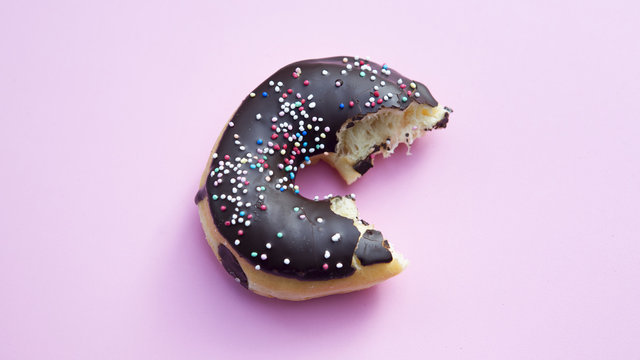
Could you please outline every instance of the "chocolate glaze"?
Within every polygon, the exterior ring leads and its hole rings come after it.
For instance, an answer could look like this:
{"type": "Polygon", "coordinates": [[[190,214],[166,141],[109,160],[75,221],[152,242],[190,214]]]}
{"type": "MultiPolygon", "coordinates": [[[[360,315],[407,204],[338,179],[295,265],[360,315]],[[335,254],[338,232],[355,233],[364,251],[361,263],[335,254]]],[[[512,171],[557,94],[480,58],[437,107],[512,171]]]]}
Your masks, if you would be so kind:
{"type": "Polygon", "coordinates": [[[389,244],[383,237],[381,232],[376,230],[366,230],[359,241],[356,249],[355,254],[363,266],[379,263],[387,263],[392,261],[392,255],[389,249],[389,244]]]}
{"type": "Polygon", "coordinates": [[[218,245],[218,254],[220,258],[222,264],[226,271],[242,285],[246,288],[248,288],[248,283],[246,275],[242,269],[237,259],[229,249],[223,245],[218,245]]]}
{"type": "MultiPolygon", "coordinates": [[[[351,265],[360,234],[351,220],[336,214],[330,210],[330,200],[314,201],[300,196],[294,187],[296,174],[312,156],[335,150],[337,139],[336,133],[347,120],[357,121],[367,114],[377,112],[381,107],[404,109],[414,102],[434,106],[438,104],[425,85],[403,76],[385,66],[355,58],[334,57],[302,61],[285,66],[260,84],[242,103],[226,127],[215,152],[205,190],[198,193],[209,197],[209,203],[215,226],[237,253],[258,269],[274,274],[305,280],[323,280],[348,276],[356,270],[351,265]]],[[[390,253],[379,240],[364,237],[359,253],[364,265],[388,260],[390,253]]]]}

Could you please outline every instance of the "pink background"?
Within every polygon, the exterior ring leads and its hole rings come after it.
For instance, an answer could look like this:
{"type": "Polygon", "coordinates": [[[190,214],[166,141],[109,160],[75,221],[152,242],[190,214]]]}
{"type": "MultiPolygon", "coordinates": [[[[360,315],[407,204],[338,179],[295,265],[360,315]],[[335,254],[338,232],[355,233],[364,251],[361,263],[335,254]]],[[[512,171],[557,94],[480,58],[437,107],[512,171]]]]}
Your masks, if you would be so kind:
{"type": "Polygon", "coordinates": [[[247,359],[253,356],[276,359],[380,358],[475,359],[640,359],[640,170],[639,161],[640,65],[638,6],[630,1],[419,2],[323,2],[319,5],[267,1],[238,5],[208,1],[50,1],[0,2],[0,185],[0,359],[171,359],[247,359]],[[229,278],[206,245],[193,200],[208,153],[224,123],[251,89],[280,66],[299,59],[346,54],[369,56],[427,84],[439,101],[455,109],[450,126],[418,141],[407,158],[402,148],[395,157],[382,161],[355,185],[347,188],[327,166],[320,165],[300,175],[304,195],[357,193],[360,212],[413,261],[405,273],[368,291],[299,303],[267,299],[246,292],[229,278]]]}

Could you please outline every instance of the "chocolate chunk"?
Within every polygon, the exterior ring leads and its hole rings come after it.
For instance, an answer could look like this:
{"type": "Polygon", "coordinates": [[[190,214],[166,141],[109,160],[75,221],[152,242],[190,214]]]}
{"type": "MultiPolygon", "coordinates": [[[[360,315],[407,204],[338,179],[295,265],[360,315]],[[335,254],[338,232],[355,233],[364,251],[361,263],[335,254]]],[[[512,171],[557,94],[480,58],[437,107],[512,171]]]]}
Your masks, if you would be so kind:
{"type": "Polygon", "coordinates": [[[242,269],[239,263],[236,258],[233,254],[228,248],[223,245],[219,245],[218,250],[218,254],[221,260],[222,265],[229,274],[244,287],[248,289],[248,283],[246,275],[242,269]]]}
{"type": "Polygon", "coordinates": [[[203,200],[207,195],[206,187],[201,187],[203,188],[199,189],[195,196],[194,202],[197,204],[203,200]]]}
{"type": "Polygon", "coordinates": [[[372,165],[371,160],[368,156],[367,159],[357,162],[353,167],[353,169],[362,175],[368,171],[369,169],[373,167],[373,163],[372,165]]]}
{"type": "Polygon", "coordinates": [[[446,112],[443,118],[435,124],[434,128],[446,128],[447,124],[449,120],[449,112],[446,112]]]}
{"type": "Polygon", "coordinates": [[[389,244],[383,237],[380,231],[374,230],[367,230],[362,236],[359,241],[355,253],[363,266],[379,263],[386,263],[391,262],[393,258],[389,248],[389,244]]]}

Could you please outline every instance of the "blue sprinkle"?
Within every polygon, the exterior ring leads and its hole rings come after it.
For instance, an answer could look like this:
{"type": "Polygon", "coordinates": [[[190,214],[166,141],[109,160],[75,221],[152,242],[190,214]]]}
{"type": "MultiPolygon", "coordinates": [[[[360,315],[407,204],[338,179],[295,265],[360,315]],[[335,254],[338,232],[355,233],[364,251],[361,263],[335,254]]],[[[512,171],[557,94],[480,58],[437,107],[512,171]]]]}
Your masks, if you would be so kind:
{"type": "Polygon", "coordinates": [[[259,145],[263,144],[263,140],[261,139],[259,139],[255,142],[259,145]]]}
{"type": "Polygon", "coordinates": [[[240,216],[244,216],[245,214],[245,212],[244,211],[240,211],[239,214],[240,216]]]}
{"type": "Polygon", "coordinates": [[[388,70],[388,65],[385,64],[381,67],[386,70],[387,68],[388,70]]]}
{"type": "Polygon", "coordinates": [[[299,193],[299,189],[294,190],[295,193],[298,194],[299,193]]]}
{"type": "Polygon", "coordinates": [[[339,107],[340,109],[344,109],[344,107],[345,107],[343,103],[340,103],[339,107]]]}
{"type": "Polygon", "coordinates": [[[303,147],[306,147],[307,146],[307,142],[303,142],[302,146],[303,144],[303,147]]]}
{"type": "Polygon", "coordinates": [[[293,173],[291,173],[289,174],[291,179],[294,179],[295,178],[295,174],[293,173]]]}
{"type": "Polygon", "coordinates": [[[282,192],[286,191],[285,190],[285,187],[281,187],[280,190],[282,192]]]}
{"type": "Polygon", "coordinates": [[[256,168],[255,164],[251,164],[250,167],[251,169],[255,169],[256,168]]]}
{"type": "Polygon", "coordinates": [[[305,156],[305,161],[310,161],[310,160],[309,156],[305,156]]]}
{"type": "Polygon", "coordinates": [[[268,95],[268,93],[267,92],[263,92],[262,95],[263,97],[267,97],[268,95]]]}
{"type": "Polygon", "coordinates": [[[305,135],[307,135],[307,131],[303,131],[302,133],[303,137],[305,135]]]}

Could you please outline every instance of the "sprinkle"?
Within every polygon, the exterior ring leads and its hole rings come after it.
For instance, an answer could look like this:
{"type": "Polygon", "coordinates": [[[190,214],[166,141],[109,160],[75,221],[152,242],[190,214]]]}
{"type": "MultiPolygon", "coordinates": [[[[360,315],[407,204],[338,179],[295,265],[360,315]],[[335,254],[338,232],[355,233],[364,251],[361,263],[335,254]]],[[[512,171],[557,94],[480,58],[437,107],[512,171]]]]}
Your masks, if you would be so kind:
{"type": "Polygon", "coordinates": [[[219,195],[213,194],[212,197],[213,200],[218,200],[219,197],[217,196],[219,195]]]}
{"type": "Polygon", "coordinates": [[[263,97],[267,97],[268,95],[268,93],[267,92],[263,92],[262,95],[263,97]]]}
{"type": "Polygon", "coordinates": [[[251,252],[251,256],[253,257],[257,257],[258,253],[257,255],[257,252],[251,252]]]}
{"type": "Polygon", "coordinates": [[[324,219],[320,217],[319,217],[316,219],[318,223],[323,223],[324,221],[324,219]]]}
{"type": "Polygon", "coordinates": [[[240,244],[240,240],[238,239],[237,238],[234,242],[234,243],[236,246],[240,244]]]}
{"type": "Polygon", "coordinates": [[[227,209],[226,206],[222,205],[221,207],[220,205],[220,210],[223,211],[225,211],[227,209]]]}
{"type": "Polygon", "coordinates": [[[408,100],[407,97],[403,96],[402,98],[402,102],[406,102],[408,100]]]}
{"type": "Polygon", "coordinates": [[[271,243],[266,243],[265,245],[267,249],[271,249],[272,246],[271,243]]]}
{"type": "Polygon", "coordinates": [[[264,211],[267,209],[266,204],[265,206],[264,204],[260,206],[260,209],[264,211]]]}
{"type": "Polygon", "coordinates": [[[345,57],[342,59],[343,63],[347,63],[348,61],[349,60],[345,57]]]}
{"type": "Polygon", "coordinates": [[[294,212],[297,212],[301,209],[299,207],[295,207],[293,208],[294,212]]]}
{"type": "Polygon", "coordinates": [[[402,84],[403,82],[403,81],[400,77],[397,81],[398,84],[402,84]]]}
{"type": "Polygon", "coordinates": [[[260,113],[256,114],[256,120],[260,120],[262,117],[260,113]]]}
{"type": "Polygon", "coordinates": [[[256,270],[260,270],[261,269],[260,265],[256,265],[255,268],[256,270]]]}
{"type": "Polygon", "coordinates": [[[326,76],[327,75],[329,74],[327,70],[322,70],[322,75],[326,76]]]}
{"type": "Polygon", "coordinates": [[[262,260],[266,260],[267,259],[267,255],[265,254],[261,254],[261,258],[262,260]]]}
{"type": "Polygon", "coordinates": [[[335,86],[338,87],[342,86],[343,83],[342,80],[339,79],[335,81],[335,86]]]}
{"type": "Polygon", "coordinates": [[[304,80],[303,84],[306,86],[310,85],[309,84],[309,80],[304,80]]]}
{"type": "Polygon", "coordinates": [[[283,262],[285,265],[289,265],[290,264],[290,260],[289,258],[285,258],[283,261],[283,262]]]}
{"type": "Polygon", "coordinates": [[[362,77],[364,77],[366,75],[364,71],[361,71],[359,75],[362,77]]]}
{"type": "Polygon", "coordinates": [[[228,125],[230,127],[234,127],[234,122],[232,122],[230,121],[228,125]]]}
{"type": "Polygon", "coordinates": [[[331,238],[332,241],[335,242],[339,241],[341,237],[340,233],[335,233],[331,238]]]}
{"type": "Polygon", "coordinates": [[[350,107],[353,107],[354,106],[354,102],[352,101],[350,101],[349,104],[350,107]]]}
{"type": "Polygon", "coordinates": [[[329,267],[327,263],[324,263],[322,267],[324,270],[328,270],[329,267]]]}
{"type": "Polygon", "coordinates": [[[261,139],[259,139],[256,141],[257,145],[262,145],[263,144],[263,140],[261,139]]]}
{"type": "Polygon", "coordinates": [[[237,234],[240,236],[242,236],[244,232],[242,231],[244,230],[238,230],[237,234]]]}
{"type": "Polygon", "coordinates": [[[256,96],[256,94],[252,92],[248,95],[252,98],[256,96]]]}
{"type": "Polygon", "coordinates": [[[336,268],[340,269],[341,268],[343,267],[343,264],[339,262],[339,263],[336,264],[336,268]]]}
{"type": "Polygon", "coordinates": [[[416,88],[416,84],[413,82],[411,82],[410,85],[411,88],[415,89],[416,88]]]}
{"type": "Polygon", "coordinates": [[[339,106],[340,109],[344,109],[344,107],[345,107],[343,103],[340,103],[339,106]]]}
{"type": "Polygon", "coordinates": [[[419,92],[415,92],[414,96],[416,97],[420,97],[420,93],[419,92]]]}
{"type": "Polygon", "coordinates": [[[279,232],[275,235],[279,238],[282,238],[283,237],[283,233],[281,232],[279,232]]]}
{"type": "Polygon", "coordinates": [[[316,104],[315,102],[310,102],[312,103],[309,103],[308,107],[311,109],[315,108],[316,104]]]}
{"type": "Polygon", "coordinates": [[[324,254],[324,258],[326,259],[330,258],[330,252],[327,250],[325,250],[324,254]]]}

